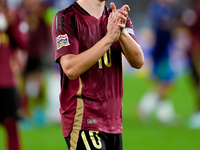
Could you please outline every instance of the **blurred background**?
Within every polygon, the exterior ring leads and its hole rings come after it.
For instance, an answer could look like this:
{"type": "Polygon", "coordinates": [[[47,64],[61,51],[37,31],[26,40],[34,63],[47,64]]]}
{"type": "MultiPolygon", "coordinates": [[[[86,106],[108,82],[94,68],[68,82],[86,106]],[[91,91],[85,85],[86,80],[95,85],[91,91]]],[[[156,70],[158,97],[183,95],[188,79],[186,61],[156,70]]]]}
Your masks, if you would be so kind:
{"type": "MultiPolygon", "coordinates": [[[[145,64],[141,70],[132,69],[123,57],[124,77],[124,83],[123,114],[124,118],[123,125],[124,130],[123,137],[125,150],[156,150],[160,149],[165,150],[186,150],[190,149],[195,150],[200,150],[199,136],[200,132],[200,0],[114,0],[113,1],[119,9],[124,3],[129,5],[131,9],[129,16],[133,23],[135,35],[139,42],[143,50],[145,58],[145,64]]],[[[51,36],[51,23],[56,12],[69,6],[75,0],[7,0],[8,4],[8,8],[16,11],[23,10],[24,14],[24,18],[27,23],[30,37],[29,44],[29,48],[25,54],[20,52],[17,55],[24,64],[20,72],[18,71],[16,79],[20,90],[23,109],[23,116],[19,123],[21,141],[23,150],[67,149],[62,133],[60,124],[59,105],[60,78],[58,66],[54,61],[54,51],[51,36]]],[[[6,150],[5,138],[6,134],[3,127],[0,127],[0,150],[6,150]]],[[[107,7],[111,1],[107,1],[106,3],[107,7]]],[[[0,28],[3,23],[0,19],[0,28]]]]}

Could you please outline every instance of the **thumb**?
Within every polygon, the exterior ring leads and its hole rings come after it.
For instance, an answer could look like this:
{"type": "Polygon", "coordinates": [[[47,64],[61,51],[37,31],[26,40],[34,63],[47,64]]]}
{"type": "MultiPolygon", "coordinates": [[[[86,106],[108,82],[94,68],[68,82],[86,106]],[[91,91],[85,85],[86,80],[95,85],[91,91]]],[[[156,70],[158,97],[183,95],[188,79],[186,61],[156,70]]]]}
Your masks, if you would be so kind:
{"type": "Polygon", "coordinates": [[[110,6],[113,12],[116,12],[116,7],[114,3],[112,2],[111,1],[110,6]]]}

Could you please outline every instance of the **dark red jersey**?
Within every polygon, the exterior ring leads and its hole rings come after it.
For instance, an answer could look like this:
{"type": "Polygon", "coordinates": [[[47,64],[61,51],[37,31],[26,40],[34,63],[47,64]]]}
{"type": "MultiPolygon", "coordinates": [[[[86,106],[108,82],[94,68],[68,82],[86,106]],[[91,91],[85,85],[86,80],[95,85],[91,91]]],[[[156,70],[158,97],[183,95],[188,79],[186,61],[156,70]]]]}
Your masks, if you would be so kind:
{"type": "MultiPolygon", "coordinates": [[[[0,88],[11,87],[15,86],[14,79],[10,64],[10,59],[13,52],[15,50],[18,48],[23,49],[21,50],[26,50],[28,46],[28,37],[29,37],[27,33],[28,29],[28,26],[24,21],[20,14],[16,14],[16,18],[17,17],[14,23],[10,26],[9,26],[7,30],[5,31],[0,30],[0,88]]],[[[17,12],[20,13],[20,12],[21,11],[17,12]]]]}
{"type": "MultiPolygon", "coordinates": [[[[93,130],[116,134],[122,134],[122,97],[123,93],[122,76],[122,57],[121,59],[122,49],[118,40],[108,50],[96,64],[83,74],[77,80],[69,80],[61,68],[61,85],[60,102],[61,106],[60,110],[61,116],[61,121],[64,137],[67,137],[72,129],[85,130],[93,130]]],[[[87,50],[93,46],[106,35],[108,18],[111,10],[106,7],[100,19],[97,19],[84,10],[78,3],[74,2],[71,6],[59,12],[55,15],[52,30],[52,34],[55,51],[55,61],[59,64],[59,58],[64,55],[70,54],[74,54],[76,55],[87,50]]],[[[126,28],[134,39],[133,26],[129,17],[128,19],[126,28]]]]}

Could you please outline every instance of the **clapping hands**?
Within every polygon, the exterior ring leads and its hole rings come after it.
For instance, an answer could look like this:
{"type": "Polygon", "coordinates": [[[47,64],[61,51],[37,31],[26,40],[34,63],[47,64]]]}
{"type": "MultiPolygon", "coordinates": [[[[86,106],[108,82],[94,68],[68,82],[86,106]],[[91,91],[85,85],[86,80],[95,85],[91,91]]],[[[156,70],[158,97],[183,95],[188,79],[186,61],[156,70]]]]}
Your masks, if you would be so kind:
{"type": "Polygon", "coordinates": [[[115,3],[111,2],[110,6],[112,10],[112,12],[109,17],[108,20],[107,30],[111,37],[114,43],[115,42],[119,39],[122,29],[123,30],[125,28],[127,20],[128,14],[128,13],[130,10],[129,6],[127,5],[122,6],[120,9],[116,9],[115,3]]]}

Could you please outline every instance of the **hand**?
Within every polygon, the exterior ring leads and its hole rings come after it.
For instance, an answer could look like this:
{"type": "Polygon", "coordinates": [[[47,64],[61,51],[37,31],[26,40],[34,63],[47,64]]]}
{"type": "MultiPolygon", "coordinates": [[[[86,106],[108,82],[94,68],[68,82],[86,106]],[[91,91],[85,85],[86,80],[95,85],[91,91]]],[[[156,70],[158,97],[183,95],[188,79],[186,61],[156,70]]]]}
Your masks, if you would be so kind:
{"type": "Polygon", "coordinates": [[[120,8],[122,10],[127,12],[127,14],[130,10],[130,7],[126,4],[120,8]]]}
{"type": "Polygon", "coordinates": [[[129,10],[130,12],[130,8],[127,4],[123,6],[117,11],[120,12],[122,15],[122,22],[125,26],[126,25],[128,14],[129,10]]]}
{"type": "Polygon", "coordinates": [[[126,25],[128,14],[128,13],[130,10],[129,6],[127,5],[122,6],[121,8],[117,10],[115,5],[112,1],[110,4],[111,10],[112,8],[112,13],[110,15],[108,19],[108,23],[107,27],[108,35],[112,36],[111,37],[111,40],[114,42],[116,42],[119,38],[122,32],[126,25]]]}
{"type": "Polygon", "coordinates": [[[117,41],[119,38],[121,32],[121,28],[119,14],[118,12],[114,12],[112,13],[111,13],[108,19],[107,31],[107,35],[110,36],[110,40],[111,39],[113,43],[117,41]]]}
{"type": "Polygon", "coordinates": [[[130,7],[127,5],[122,6],[121,8],[117,10],[115,5],[112,1],[110,5],[110,6],[112,10],[113,13],[117,12],[121,15],[119,15],[120,21],[120,25],[121,29],[124,29],[127,21],[128,13],[130,11],[130,7]]]}

